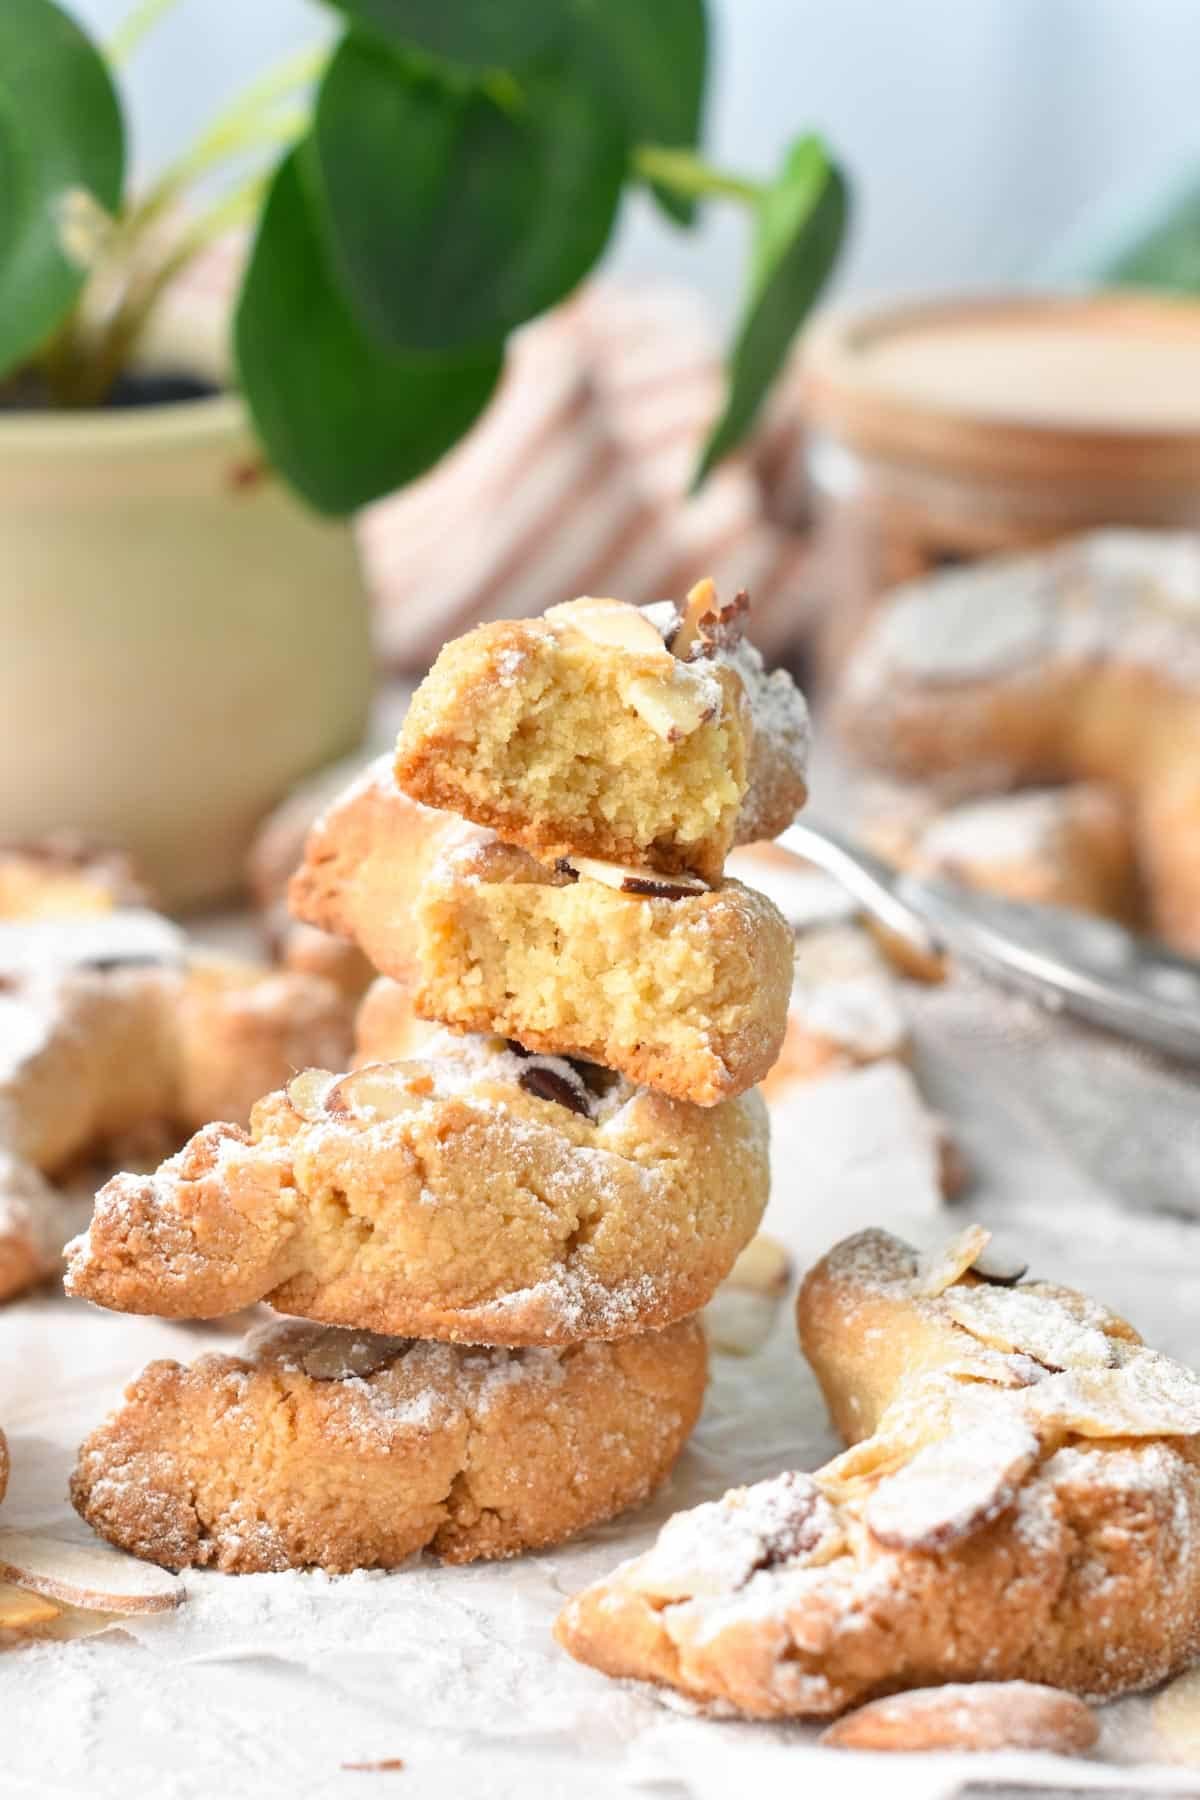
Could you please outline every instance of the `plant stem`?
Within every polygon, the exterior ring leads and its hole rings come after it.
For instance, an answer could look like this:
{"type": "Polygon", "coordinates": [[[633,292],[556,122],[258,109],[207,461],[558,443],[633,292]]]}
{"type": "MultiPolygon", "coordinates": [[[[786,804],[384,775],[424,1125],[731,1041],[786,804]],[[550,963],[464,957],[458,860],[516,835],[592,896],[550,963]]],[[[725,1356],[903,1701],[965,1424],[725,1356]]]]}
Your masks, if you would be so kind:
{"type": "Polygon", "coordinates": [[[107,58],[115,68],[125,63],[161,18],[177,4],[179,0],[139,0],[116,30],[106,50],[107,58]]]}
{"type": "Polygon", "coordinates": [[[127,216],[121,228],[126,239],[136,238],[196,181],[224,162],[260,148],[280,148],[288,146],[302,135],[310,120],[307,109],[297,107],[267,117],[247,118],[214,126],[160,176],[127,216]]]}
{"type": "Polygon", "coordinates": [[[633,151],[633,168],[643,182],[658,184],[690,198],[724,197],[754,205],[764,191],[763,184],[713,167],[691,151],[644,144],[633,151]]]}
{"type": "Polygon", "coordinates": [[[229,106],[222,110],[192,146],[164,169],[140,203],[132,210],[127,222],[128,235],[134,236],[166,209],[196,179],[223,160],[260,145],[284,143],[301,132],[308,119],[297,109],[281,118],[270,117],[271,107],[317,78],[326,52],[312,46],[290,55],[252,82],[229,106]]]}
{"type": "Polygon", "coordinates": [[[253,216],[263,195],[268,177],[259,172],[199,215],[160,260],[133,280],[98,340],[91,348],[70,394],[72,405],[94,405],[101,402],[127,363],[153,311],[166,289],[174,282],[193,259],[233,227],[253,216]]]}

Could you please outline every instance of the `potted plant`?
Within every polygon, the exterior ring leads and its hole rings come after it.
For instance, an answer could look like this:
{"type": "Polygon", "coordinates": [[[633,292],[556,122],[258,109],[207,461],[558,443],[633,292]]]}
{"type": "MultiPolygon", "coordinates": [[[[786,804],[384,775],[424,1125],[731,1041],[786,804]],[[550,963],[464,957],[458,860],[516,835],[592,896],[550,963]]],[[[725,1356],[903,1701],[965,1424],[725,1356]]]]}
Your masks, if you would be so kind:
{"type": "Polygon", "coordinates": [[[230,890],[252,825],[290,781],[358,741],[370,689],[367,624],[344,520],[355,508],[423,474],[473,425],[500,380],[508,334],[567,295],[602,256],[626,189],[643,183],[681,226],[711,197],[745,206],[754,222],[745,309],[730,355],[727,399],[698,465],[697,480],[742,437],[838,252],[847,207],[845,181],[817,138],[798,139],[775,178],[759,183],[712,168],[698,153],[708,45],[702,0],[336,0],[337,41],[255,79],[191,149],[140,193],[130,192],[115,71],[172,0],[142,0],[105,54],[52,0],[5,0],[0,10],[0,546],[0,832],[29,834],[70,823],[128,844],[173,902],[201,901],[230,890]],[[222,392],[199,387],[183,353],[167,381],[145,375],[146,336],[174,278],[215,238],[241,223],[254,229],[232,328],[232,380],[222,392]],[[227,161],[243,173],[214,203],[197,204],[195,190],[227,161]]]}

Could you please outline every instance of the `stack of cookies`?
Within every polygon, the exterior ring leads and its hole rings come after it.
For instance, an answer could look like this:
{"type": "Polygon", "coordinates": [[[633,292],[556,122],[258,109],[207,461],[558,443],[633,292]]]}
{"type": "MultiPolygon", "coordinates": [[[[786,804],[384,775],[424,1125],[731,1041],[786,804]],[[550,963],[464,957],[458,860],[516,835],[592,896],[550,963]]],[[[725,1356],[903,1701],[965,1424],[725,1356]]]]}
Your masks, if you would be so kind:
{"type": "Polygon", "coordinates": [[[119,1175],[100,1192],[91,1231],[71,1248],[68,1290],[109,1308],[177,1317],[214,1317],[262,1300],[295,1318],[256,1335],[241,1355],[153,1365],[82,1451],[72,1490],[78,1510],[112,1542],[173,1568],[391,1567],[421,1547],[460,1562],[552,1543],[643,1498],[668,1474],[696,1419],[705,1387],[706,1351],[698,1314],[756,1230],[768,1193],[767,1121],[757,1083],[779,1054],[792,978],[792,932],[771,901],[721,874],[732,844],[776,835],[803,801],[807,723],[800,694],[744,643],[745,597],[722,608],[706,582],[679,608],[580,599],[530,621],[484,625],[446,648],[413,702],[393,769],[372,767],[315,826],[291,898],[299,919],[355,943],[381,974],[361,1013],[357,1065],[348,1075],[309,1069],[256,1106],[249,1131],[210,1124],[151,1176],[119,1175]]]}

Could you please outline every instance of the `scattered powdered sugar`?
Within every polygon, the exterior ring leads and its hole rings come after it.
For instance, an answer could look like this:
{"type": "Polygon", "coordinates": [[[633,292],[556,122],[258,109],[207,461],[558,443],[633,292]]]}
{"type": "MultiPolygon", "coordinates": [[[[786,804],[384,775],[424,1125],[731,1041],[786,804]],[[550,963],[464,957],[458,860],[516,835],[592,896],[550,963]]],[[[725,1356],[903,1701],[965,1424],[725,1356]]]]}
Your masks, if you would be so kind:
{"type": "MultiPolygon", "coordinates": [[[[726,662],[736,672],[747,695],[756,738],[766,739],[773,757],[801,777],[807,768],[811,742],[810,720],[804,696],[786,670],[767,671],[762,653],[744,638],[733,650],[720,650],[715,661],[726,662]]],[[[748,811],[754,796],[747,795],[748,811]]]]}
{"type": "Polygon", "coordinates": [[[939,1301],[956,1323],[988,1345],[1005,1351],[1024,1352],[1050,1369],[1061,1370],[1074,1367],[1105,1368],[1116,1362],[1112,1343],[1097,1327],[1077,1321],[1060,1301],[1024,1289],[977,1285],[952,1287],[939,1301]]]}
{"type": "Polygon", "coordinates": [[[503,649],[494,660],[494,669],[498,683],[504,686],[514,685],[528,659],[527,653],[516,646],[503,649]]]}
{"type": "Polygon", "coordinates": [[[97,964],[151,961],[174,965],[182,963],[185,947],[184,933],[161,915],[142,909],[132,908],[83,917],[52,917],[19,922],[0,922],[0,976],[8,980],[63,975],[67,970],[97,964]]]}
{"type": "Polygon", "coordinates": [[[624,1336],[637,1329],[640,1321],[661,1302],[663,1282],[650,1271],[617,1283],[602,1282],[589,1267],[584,1254],[577,1254],[556,1267],[539,1282],[504,1294],[477,1309],[482,1320],[481,1329],[520,1319],[528,1329],[558,1330],[601,1338],[624,1336]]]}
{"type": "MultiPolygon", "coordinates": [[[[525,1054],[511,1048],[507,1039],[479,1034],[456,1034],[447,1030],[434,1033],[423,1046],[419,1060],[433,1076],[435,1097],[465,1094],[482,1082],[492,1082],[520,1089],[522,1075],[533,1069],[543,1068],[573,1087],[580,1079],[569,1059],[542,1053],[525,1054]]],[[[644,1091],[623,1077],[615,1077],[602,1093],[592,1094],[589,1118],[597,1127],[610,1123],[624,1106],[644,1091]]]]}
{"type": "Polygon", "coordinates": [[[770,899],[796,931],[851,920],[857,912],[857,904],[841,885],[822,871],[800,864],[793,858],[766,846],[735,850],[726,860],[725,874],[760,892],[770,899]]]}
{"type": "Polygon", "coordinates": [[[1007,675],[1051,655],[1076,663],[1110,658],[1151,668],[1169,680],[1192,683],[1200,679],[1200,539],[1194,534],[1102,530],[1031,555],[990,559],[963,569],[943,571],[894,591],[851,665],[847,684],[859,699],[886,688],[897,672],[927,683],[980,680],[1007,675]]]}
{"type": "Polygon", "coordinates": [[[313,836],[322,835],[329,830],[336,816],[349,809],[357,802],[376,792],[385,798],[395,798],[399,792],[394,777],[394,757],[391,751],[379,755],[370,761],[342,787],[338,790],[326,807],[318,814],[311,827],[313,836]]]}
{"type": "Polygon", "coordinates": [[[739,1591],[756,1571],[800,1560],[835,1529],[832,1509],[808,1475],[788,1470],[772,1479],[727,1494],[723,1499],[674,1515],[664,1526],[654,1546],[630,1569],[629,1585],[662,1601],[680,1601],[728,1595],[739,1591]]]}
{"type": "Polygon", "coordinates": [[[49,993],[43,985],[34,986],[33,991],[9,992],[0,987],[0,1107],[4,1104],[3,1085],[13,1082],[25,1066],[48,1047],[59,1009],[57,1005],[58,983],[49,993]]]}
{"type": "Polygon", "coordinates": [[[895,1549],[943,1549],[974,1532],[1013,1504],[1019,1485],[1037,1461],[1039,1445],[1035,1432],[1015,1413],[1000,1410],[1001,1395],[994,1395],[987,1419],[950,1430],[947,1436],[922,1448],[901,1470],[881,1481],[867,1501],[864,1518],[876,1541],[895,1549]]]}
{"type": "Polygon", "coordinates": [[[79,1184],[54,1185],[27,1163],[0,1148],[0,1239],[28,1246],[37,1262],[50,1272],[57,1267],[64,1242],[90,1214],[94,1184],[86,1178],[79,1184]]]}
{"type": "Polygon", "coordinates": [[[919,855],[943,864],[958,861],[1006,864],[1044,858],[1052,852],[1067,819],[1072,802],[1068,789],[1031,789],[1023,792],[955,806],[934,820],[920,836],[919,855]]]}
{"type": "Polygon", "coordinates": [[[1035,660],[1051,646],[1053,631],[1053,597],[1050,577],[1042,557],[1000,558],[897,589],[886,604],[864,648],[863,657],[851,669],[869,666],[873,678],[895,668],[924,681],[959,681],[1005,673],[1035,660]]]}
{"type": "Polygon", "coordinates": [[[907,1040],[908,1030],[896,980],[868,932],[855,925],[848,924],[816,929],[802,936],[797,945],[791,1008],[805,1031],[844,1047],[849,1053],[864,1060],[901,1052],[907,1040]]]}

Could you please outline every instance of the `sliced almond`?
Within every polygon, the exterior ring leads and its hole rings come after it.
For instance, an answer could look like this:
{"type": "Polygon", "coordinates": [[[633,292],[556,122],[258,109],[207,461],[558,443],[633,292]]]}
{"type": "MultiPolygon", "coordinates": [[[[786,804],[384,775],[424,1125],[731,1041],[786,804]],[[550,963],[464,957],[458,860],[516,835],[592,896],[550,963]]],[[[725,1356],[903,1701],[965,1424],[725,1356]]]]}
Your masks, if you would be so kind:
{"type": "Polygon", "coordinates": [[[5,1583],[0,1583],[0,1630],[13,1630],[22,1629],[32,1625],[45,1623],[60,1616],[61,1608],[46,1598],[5,1583]]]}
{"type": "Polygon", "coordinates": [[[1112,1344],[1101,1330],[1078,1321],[1060,1301],[1022,1287],[1009,1289],[980,1284],[953,1287],[942,1296],[942,1302],[952,1319],[980,1341],[1000,1350],[1024,1352],[1051,1369],[1113,1366],[1116,1359],[1112,1344]]]}
{"type": "Polygon", "coordinates": [[[1153,1720],[1158,1735],[1172,1760],[1200,1764],[1200,1666],[1190,1670],[1170,1683],[1157,1697],[1153,1706],[1153,1720]]]}
{"type": "Polygon", "coordinates": [[[991,1232],[979,1224],[972,1224],[939,1249],[922,1257],[914,1284],[914,1295],[923,1298],[935,1298],[945,1292],[972,1266],[987,1247],[991,1239],[991,1232]]]}
{"type": "Polygon", "coordinates": [[[660,738],[669,743],[682,741],[715,715],[716,701],[706,701],[702,695],[680,682],[649,675],[638,675],[621,684],[622,698],[660,738]]]}
{"type": "Polygon", "coordinates": [[[0,1578],[64,1606],[122,1614],[149,1613],[170,1610],[185,1598],[184,1585],[174,1576],[153,1565],[96,1545],[84,1545],[18,1531],[0,1531],[0,1578]]]}
{"type": "Polygon", "coordinates": [[[662,875],[653,870],[628,866],[588,857],[572,856],[560,859],[561,866],[583,877],[600,882],[618,891],[641,897],[677,899],[709,891],[708,884],[699,877],[690,874],[662,875]]]}
{"type": "Polygon", "coordinates": [[[1035,1388],[1028,1401],[1031,1416],[1041,1423],[1088,1438],[1200,1436],[1200,1377],[1166,1356],[1147,1350],[1138,1350],[1118,1369],[1075,1369],[1048,1377],[1035,1388]]]}
{"type": "Polygon", "coordinates": [[[1029,1265],[991,1244],[983,1253],[975,1258],[971,1266],[973,1273],[986,1283],[1004,1287],[1016,1286],[1027,1275],[1029,1265]]]}
{"type": "Polygon", "coordinates": [[[1015,1416],[963,1428],[924,1448],[907,1465],[881,1482],[867,1502],[864,1517],[870,1531],[879,1543],[891,1549],[940,1551],[979,1530],[1011,1505],[1021,1482],[1037,1461],[1040,1446],[1034,1432],[1015,1416]]]}
{"type": "Polygon", "coordinates": [[[684,661],[689,659],[699,640],[699,621],[708,613],[718,611],[717,587],[711,577],[703,577],[689,590],[677,624],[668,640],[668,648],[675,658],[684,661]]]}
{"type": "Polygon", "coordinates": [[[899,1694],[870,1703],[836,1721],[821,1735],[821,1745],[856,1750],[901,1751],[957,1750],[961,1751],[1040,1750],[1066,1755],[1083,1753],[1095,1745],[1099,1730],[1096,1716],[1082,1700],[1061,1690],[1037,1684],[1017,1682],[953,1684],[899,1694]]]}
{"type": "Polygon", "coordinates": [[[771,1338],[780,1309],[780,1300],[747,1290],[721,1286],[701,1313],[702,1323],[711,1350],[721,1355],[747,1357],[757,1354],[771,1338]]]}
{"type": "Polygon", "coordinates": [[[336,1081],[337,1077],[325,1070],[311,1068],[303,1071],[291,1080],[286,1090],[288,1100],[293,1110],[309,1123],[322,1121],[326,1116],[326,1097],[336,1081]]]}
{"type": "Polygon", "coordinates": [[[332,1329],[321,1334],[304,1352],[300,1360],[306,1374],[317,1381],[336,1381],[355,1377],[364,1378],[394,1363],[407,1351],[410,1341],[368,1332],[332,1329]]]}
{"type": "Polygon", "coordinates": [[[724,1288],[742,1290],[773,1298],[782,1298],[790,1286],[794,1272],[793,1259],[785,1247],[777,1240],[765,1233],[758,1233],[738,1256],[730,1273],[723,1284],[724,1288]]]}
{"type": "Polygon", "coordinates": [[[769,1339],[792,1280],[793,1262],[785,1247],[766,1234],[759,1234],[746,1246],[702,1315],[710,1346],[720,1353],[744,1356],[755,1354],[769,1339]]]}
{"type": "Polygon", "coordinates": [[[543,615],[547,621],[573,628],[596,644],[668,660],[670,655],[660,633],[638,608],[616,599],[585,596],[549,607],[543,615]]]}
{"type": "Polygon", "coordinates": [[[397,1117],[421,1104],[420,1097],[409,1087],[407,1066],[403,1064],[377,1063],[366,1065],[340,1078],[327,1092],[324,1103],[326,1115],[336,1117],[352,1117],[370,1123],[397,1117]]]}
{"type": "Polygon", "coordinates": [[[1099,1301],[1073,1288],[1049,1281],[1036,1279],[1022,1281],[1022,1291],[1055,1300],[1078,1322],[1095,1328],[1111,1339],[1117,1339],[1133,1345],[1141,1345],[1143,1339],[1131,1324],[1099,1301]]]}

